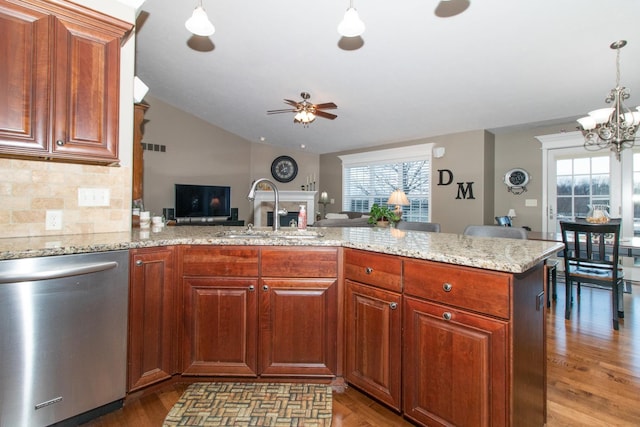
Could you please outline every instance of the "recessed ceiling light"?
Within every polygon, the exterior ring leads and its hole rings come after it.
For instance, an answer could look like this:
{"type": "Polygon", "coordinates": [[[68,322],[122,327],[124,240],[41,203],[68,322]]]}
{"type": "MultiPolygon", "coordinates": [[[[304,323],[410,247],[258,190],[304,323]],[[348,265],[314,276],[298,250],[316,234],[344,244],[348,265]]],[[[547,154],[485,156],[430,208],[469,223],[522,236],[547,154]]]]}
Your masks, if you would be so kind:
{"type": "Polygon", "coordinates": [[[258,139],[262,142],[266,141],[266,138],[263,136],[262,136],[258,139]]]}
{"type": "Polygon", "coordinates": [[[306,147],[306,145],[305,144],[301,144],[300,147],[301,149],[305,149],[306,147]]]}

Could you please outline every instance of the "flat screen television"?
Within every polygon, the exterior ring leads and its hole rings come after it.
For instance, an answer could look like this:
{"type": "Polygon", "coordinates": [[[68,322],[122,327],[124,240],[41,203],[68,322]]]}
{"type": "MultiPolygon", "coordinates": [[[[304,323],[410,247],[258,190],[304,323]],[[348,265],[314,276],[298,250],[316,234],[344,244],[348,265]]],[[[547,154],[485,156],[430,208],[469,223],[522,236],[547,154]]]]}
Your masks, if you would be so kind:
{"type": "Polygon", "coordinates": [[[231,208],[230,187],[226,186],[200,185],[175,184],[175,215],[178,223],[190,223],[220,221],[229,219],[231,215],[231,208]]]}

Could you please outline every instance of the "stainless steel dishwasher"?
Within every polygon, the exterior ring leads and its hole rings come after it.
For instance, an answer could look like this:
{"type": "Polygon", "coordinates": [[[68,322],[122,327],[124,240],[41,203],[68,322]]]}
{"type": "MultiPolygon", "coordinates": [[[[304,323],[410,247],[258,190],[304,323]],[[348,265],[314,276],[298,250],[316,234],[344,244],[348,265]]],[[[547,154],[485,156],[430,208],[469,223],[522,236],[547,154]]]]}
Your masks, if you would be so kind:
{"type": "Polygon", "coordinates": [[[95,253],[19,259],[0,261],[0,427],[37,427],[57,423],[73,425],[120,406],[126,391],[126,356],[128,301],[128,250],[95,253]]]}

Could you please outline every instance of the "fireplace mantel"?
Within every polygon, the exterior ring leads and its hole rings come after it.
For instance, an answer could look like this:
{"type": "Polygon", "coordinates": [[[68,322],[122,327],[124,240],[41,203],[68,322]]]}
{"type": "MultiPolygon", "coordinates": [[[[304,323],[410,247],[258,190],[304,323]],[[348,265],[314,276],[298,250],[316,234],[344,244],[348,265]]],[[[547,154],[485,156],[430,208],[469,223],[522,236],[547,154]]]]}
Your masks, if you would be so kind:
{"type": "MultiPolygon", "coordinates": [[[[307,224],[312,225],[315,219],[315,200],[317,191],[279,191],[279,197],[280,209],[285,208],[291,211],[286,205],[297,204],[295,205],[306,204],[307,214],[307,224]]],[[[274,191],[256,191],[253,207],[253,223],[255,227],[262,227],[267,226],[267,212],[274,210],[274,191]]]]}

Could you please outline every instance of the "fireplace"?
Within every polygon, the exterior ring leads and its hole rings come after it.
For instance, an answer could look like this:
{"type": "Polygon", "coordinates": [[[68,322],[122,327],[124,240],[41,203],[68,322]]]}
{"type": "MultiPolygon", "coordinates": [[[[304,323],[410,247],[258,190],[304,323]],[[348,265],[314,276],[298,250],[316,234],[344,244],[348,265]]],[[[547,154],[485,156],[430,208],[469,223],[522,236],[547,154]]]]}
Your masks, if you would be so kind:
{"type": "MultiPolygon", "coordinates": [[[[288,211],[288,215],[280,216],[280,226],[283,227],[289,227],[292,220],[295,220],[297,225],[298,215],[299,212],[296,212],[288,211]]],[[[267,226],[272,226],[273,224],[273,211],[268,211],[267,214],[267,226]]]]}
{"type": "MultiPolygon", "coordinates": [[[[288,227],[291,219],[297,220],[297,213],[301,204],[305,204],[307,212],[307,221],[308,225],[312,225],[315,218],[316,191],[279,191],[280,209],[287,209],[292,216],[281,217],[281,226],[288,227]]],[[[270,212],[272,218],[274,209],[274,193],[271,191],[256,191],[255,198],[253,204],[253,224],[257,227],[265,227],[274,224],[268,217],[270,212]]]]}

